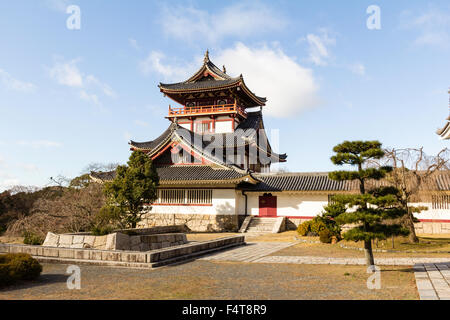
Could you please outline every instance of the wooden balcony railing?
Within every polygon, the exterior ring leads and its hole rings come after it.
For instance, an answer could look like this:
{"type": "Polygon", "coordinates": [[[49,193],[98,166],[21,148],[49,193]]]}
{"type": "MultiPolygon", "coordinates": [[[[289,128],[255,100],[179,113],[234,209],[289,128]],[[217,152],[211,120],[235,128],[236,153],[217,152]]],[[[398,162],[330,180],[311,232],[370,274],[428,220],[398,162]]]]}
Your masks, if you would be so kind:
{"type": "Polygon", "coordinates": [[[248,115],[245,110],[236,104],[225,104],[223,105],[214,105],[202,106],[188,107],[172,108],[169,104],[169,117],[180,116],[190,116],[197,115],[214,114],[233,113],[237,113],[245,117],[248,115]]]}

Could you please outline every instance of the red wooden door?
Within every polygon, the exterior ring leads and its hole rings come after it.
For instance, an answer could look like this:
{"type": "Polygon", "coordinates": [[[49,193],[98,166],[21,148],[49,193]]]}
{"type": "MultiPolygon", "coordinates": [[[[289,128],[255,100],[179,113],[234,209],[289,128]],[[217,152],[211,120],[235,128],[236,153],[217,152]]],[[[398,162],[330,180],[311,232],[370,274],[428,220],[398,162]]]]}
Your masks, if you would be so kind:
{"type": "Polygon", "coordinates": [[[259,196],[259,216],[264,217],[276,217],[277,215],[277,198],[278,197],[269,195],[259,196]]]}

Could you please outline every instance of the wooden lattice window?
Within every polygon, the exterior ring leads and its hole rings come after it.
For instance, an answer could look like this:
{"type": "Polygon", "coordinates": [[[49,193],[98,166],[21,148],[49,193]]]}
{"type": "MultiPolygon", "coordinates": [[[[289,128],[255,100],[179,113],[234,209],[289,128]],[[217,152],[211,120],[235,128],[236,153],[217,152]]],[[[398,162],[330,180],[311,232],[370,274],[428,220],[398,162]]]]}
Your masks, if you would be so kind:
{"type": "Polygon", "coordinates": [[[195,125],[195,132],[198,133],[205,133],[210,131],[210,128],[211,122],[196,122],[195,125]]]}
{"type": "Polygon", "coordinates": [[[433,195],[432,198],[432,209],[450,209],[450,195],[433,195]]]}
{"type": "Polygon", "coordinates": [[[174,204],[199,205],[203,205],[212,204],[212,190],[210,189],[158,189],[158,197],[157,204],[174,204]]]}

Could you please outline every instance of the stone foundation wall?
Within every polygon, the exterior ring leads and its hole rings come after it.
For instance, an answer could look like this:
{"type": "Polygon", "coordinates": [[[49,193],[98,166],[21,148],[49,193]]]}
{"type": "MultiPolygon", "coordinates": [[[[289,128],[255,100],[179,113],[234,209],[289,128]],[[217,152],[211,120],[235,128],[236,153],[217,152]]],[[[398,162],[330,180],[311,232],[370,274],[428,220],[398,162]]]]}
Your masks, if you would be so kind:
{"type": "Polygon", "coordinates": [[[146,214],[137,227],[149,228],[157,226],[167,226],[184,224],[190,231],[201,232],[216,232],[229,231],[238,232],[238,215],[216,215],[186,214],[157,214],[146,214]]]}
{"type": "Polygon", "coordinates": [[[78,235],[64,234],[60,235],[49,232],[42,246],[50,247],[67,248],[88,248],[102,250],[121,250],[142,251],[146,251],[159,249],[186,244],[187,240],[186,235],[182,233],[173,233],[142,235],[128,235],[118,232],[103,236],[85,235],[78,235]]]}
{"type": "Polygon", "coordinates": [[[422,234],[450,234],[450,223],[448,222],[420,222],[415,224],[415,228],[417,233],[422,234]]]}

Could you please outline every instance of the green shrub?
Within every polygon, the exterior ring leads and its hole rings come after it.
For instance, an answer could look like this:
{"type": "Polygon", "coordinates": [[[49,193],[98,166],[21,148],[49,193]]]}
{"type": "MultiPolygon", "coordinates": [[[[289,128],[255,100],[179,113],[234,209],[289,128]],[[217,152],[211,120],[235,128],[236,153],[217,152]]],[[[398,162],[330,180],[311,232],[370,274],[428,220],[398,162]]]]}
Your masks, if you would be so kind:
{"type": "Polygon", "coordinates": [[[42,245],[44,241],[45,240],[41,237],[30,232],[24,232],[23,235],[24,239],[23,242],[24,244],[33,245],[42,245]]]}
{"type": "Polygon", "coordinates": [[[297,227],[297,233],[301,236],[305,236],[311,231],[310,226],[311,228],[311,221],[306,221],[302,223],[297,227]]]}
{"type": "Polygon", "coordinates": [[[332,242],[332,238],[333,234],[329,229],[324,229],[319,232],[320,242],[325,243],[330,243],[332,242]]]}
{"type": "Polygon", "coordinates": [[[327,225],[322,221],[316,218],[315,217],[312,221],[311,226],[311,232],[317,235],[319,235],[321,231],[327,229],[327,225]]]}
{"type": "Polygon", "coordinates": [[[21,280],[33,280],[39,277],[39,276],[42,271],[42,267],[37,260],[31,257],[31,255],[22,253],[15,253],[11,254],[6,254],[0,255],[0,287],[3,286],[9,285],[21,280]]]}

